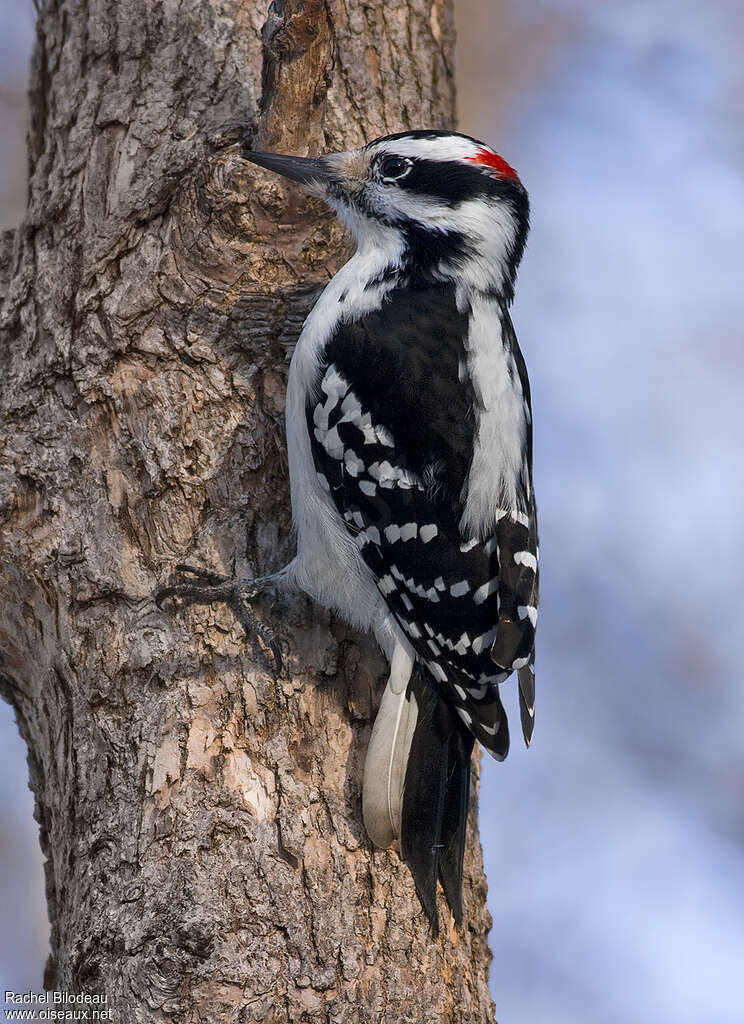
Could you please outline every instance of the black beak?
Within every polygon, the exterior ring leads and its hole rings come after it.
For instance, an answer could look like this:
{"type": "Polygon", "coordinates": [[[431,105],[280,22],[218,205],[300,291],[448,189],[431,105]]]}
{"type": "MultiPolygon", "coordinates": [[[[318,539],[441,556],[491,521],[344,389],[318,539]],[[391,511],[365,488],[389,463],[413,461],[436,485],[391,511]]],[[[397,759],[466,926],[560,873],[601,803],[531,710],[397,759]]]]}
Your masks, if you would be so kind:
{"type": "Polygon", "coordinates": [[[307,158],[285,155],[250,151],[244,145],[242,154],[243,158],[289,179],[303,184],[316,183],[323,185],[329,183],[333,176],[323,158],[307,158]]]}

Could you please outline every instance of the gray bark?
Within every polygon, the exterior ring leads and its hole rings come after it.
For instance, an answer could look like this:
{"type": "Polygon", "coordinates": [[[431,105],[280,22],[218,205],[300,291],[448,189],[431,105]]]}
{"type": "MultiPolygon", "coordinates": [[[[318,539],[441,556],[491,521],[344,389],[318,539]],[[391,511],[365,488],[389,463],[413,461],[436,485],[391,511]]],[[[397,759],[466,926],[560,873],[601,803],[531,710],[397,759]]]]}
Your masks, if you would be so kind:
{"type": "Polygon", "coordinates": [[[287,666],[277,680],[225,607],[194,607],[175,617],[157,608],[152,595],[181,559],[247,576],[274,571],[292,555],[283,415],[287,360],[312,301],[348,252],[349,242],[327,210],[239,159],[238,128],[254,127],[262,147],[301,154],[347,148],[402,127],[454,125],[452,1],[276,0],[270,10],[253,0],[44,0],[32,70],[28,210],[23,225],[2,238],[0,379],[0,680],[26,742],[43,852],[52,933],[45,986],[108,994],[126,1021],[480,1022],[494,1019],[487,986],[489,918],[477,825],[471,822],[466,863],[464,928],[458,930],[441,902],[442,934],[430,938],[408,871],[394,851],[373,851],[361,825],[360,774],[385,668],[373,645],[303,598],[287,596],[258,601],[257,614],[277,629],[287,666]]]}

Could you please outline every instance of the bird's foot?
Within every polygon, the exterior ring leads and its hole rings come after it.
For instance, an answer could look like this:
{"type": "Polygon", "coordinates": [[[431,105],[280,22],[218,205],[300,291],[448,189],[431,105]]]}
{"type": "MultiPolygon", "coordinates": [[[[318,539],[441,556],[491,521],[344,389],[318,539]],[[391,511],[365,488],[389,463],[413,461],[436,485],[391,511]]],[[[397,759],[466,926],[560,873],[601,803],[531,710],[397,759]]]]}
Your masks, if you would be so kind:
{"type": "Polygon", "coordinates": [[[233,611],[248,638],[252,643],[257,636],[273,655],[277,675],[283,666],[281,652],[272,630],[257,619],[251,607],[251,601],[264,590],[279,582],[281,573],[253,579],[239,579],[194,566],[181,563],[176,566],[173,583],[155,593],[155,601],[160,608],[166,600],[175,600],[185,605],[223,603],[233,611]]]}

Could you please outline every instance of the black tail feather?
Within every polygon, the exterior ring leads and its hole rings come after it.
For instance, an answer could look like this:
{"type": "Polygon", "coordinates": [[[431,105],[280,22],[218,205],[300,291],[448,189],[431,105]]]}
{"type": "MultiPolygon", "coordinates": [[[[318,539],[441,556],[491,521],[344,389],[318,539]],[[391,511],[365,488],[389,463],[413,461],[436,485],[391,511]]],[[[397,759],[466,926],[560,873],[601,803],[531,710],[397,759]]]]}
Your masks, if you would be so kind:
{"type": "Polygon", "coordinates": [[[470,762],[474,739],[471,733],[462,727],[456,717],[452,715],[453,723],[448,752],[448,775],[442,824],[441,845],[439,864],[439,875],[445,895],[458,925],[462,920],[462,882],[470,783],[470,762]]]}
{"type": "Polygon", "coordinates": [[[520,715],[523,733],[526,745],[530,746],[534,729],[535,697],[534,652],[528,664],[518,669],[518,680],[520,715]]]}
{"type": "Polygon", "coordinates": [[[409,754],[403,798],[401,834],[401,852],[411,871],[420,901],[435,933],[438,929],[436,898],[437,877],[441,878],[445,895],[459,924],[462,914],[462,867],[465,843],[469,788],[470,758],[473,740],[438,691],[433,681],[423,677],[416,667],[410,681],[419,708],[417,723],[409,754]]]}

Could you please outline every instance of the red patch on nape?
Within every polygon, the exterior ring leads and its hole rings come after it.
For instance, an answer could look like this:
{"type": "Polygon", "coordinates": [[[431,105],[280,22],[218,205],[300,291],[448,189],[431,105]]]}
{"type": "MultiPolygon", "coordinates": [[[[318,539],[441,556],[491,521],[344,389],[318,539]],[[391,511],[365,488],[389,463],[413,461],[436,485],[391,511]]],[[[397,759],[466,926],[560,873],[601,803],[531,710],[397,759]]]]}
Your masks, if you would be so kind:
{"type": "Polygon", "coordinates": [[[475,155],[465,158],[470,162],[490,167],[495,171],[496,175],[502,178],[518,180],[517,172],[500,156],[484,148],[480,148],[475,155]]]}

